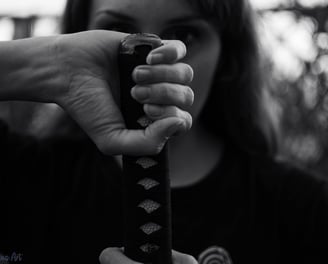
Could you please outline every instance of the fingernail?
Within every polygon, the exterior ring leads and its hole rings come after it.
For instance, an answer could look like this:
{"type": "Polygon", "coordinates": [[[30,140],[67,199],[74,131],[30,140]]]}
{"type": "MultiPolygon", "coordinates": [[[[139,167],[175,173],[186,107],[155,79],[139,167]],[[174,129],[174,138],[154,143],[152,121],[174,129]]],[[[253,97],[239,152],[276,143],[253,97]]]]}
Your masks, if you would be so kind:
{"type": "Polygon", "coordinates": [[[147,58],[147,63],[150,64],[160,64],[158,63],[162,62],[163,58],[164,58],[163,54],[150,54],[147,58]]]}
{"type": "Polygon", "coordinates": [[[146,87],[134,87],[131,92],[133,97],[138,100],[144,100],[148,98],[149,97],[150,89],[146,87]]]}
{"type": "Polygon", "coordinates": [[[138,82],[143,81],[149,78],[150,76],[150,72],[148,70],[144,69],[136,69],[135,74],[135,80],[138,82]]]}

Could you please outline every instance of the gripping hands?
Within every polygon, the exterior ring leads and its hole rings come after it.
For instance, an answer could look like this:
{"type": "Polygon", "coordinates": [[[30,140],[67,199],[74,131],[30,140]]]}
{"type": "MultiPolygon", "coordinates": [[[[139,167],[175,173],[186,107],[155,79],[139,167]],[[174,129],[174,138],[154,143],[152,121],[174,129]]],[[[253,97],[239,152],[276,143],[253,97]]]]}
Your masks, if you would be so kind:
{"type": "Polygon", "coordinates": [[[143,106],[146,115],[154,122],[143,130],[132,130],[126,129],[122,115],[120,111],[117,95],[119,94],[119,79],[117,59],[120,40],[127,35],[121,33],[106,31],[90,31],[69,35],[62,35],[56,42],[55,50],[56,54],[55,58],[64,84],[53,96],[53,100],[65,109],[79,124],[105,155],[149,155],[159,153],[169,137],[190,130],[192,123],[192,118],[188,111],[193,103],[194,97],[192,89],[188,86],[193,78],[193,69],[188,65],[179,61],[186,55],[186,47],[181,41],[164,41],[164,45],[152,51],[147,58],[147,65],[137,66],[133,72],[133,78],[136,84],[131,91],[131,96],[143,106]]]}

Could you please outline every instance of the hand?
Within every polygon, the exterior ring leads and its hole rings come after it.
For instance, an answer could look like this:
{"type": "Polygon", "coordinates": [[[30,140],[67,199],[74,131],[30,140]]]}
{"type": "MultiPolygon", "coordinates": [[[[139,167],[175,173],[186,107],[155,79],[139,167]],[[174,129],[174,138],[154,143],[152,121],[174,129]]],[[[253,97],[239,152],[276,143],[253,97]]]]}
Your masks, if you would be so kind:
{"type": "MultiPolygon", "coordinates": [[[[123,253],[123,249],[121,248],[108,248],[104,250],[103,250],[99,257],[99,260],[101,264],[141,264],[138,262],[136,262],[126,257],[123,253]]],[[[178,252],[174,250],[172,250],[172,260],[173,264],[197,264],[197,262],[194,257],[193,257],[189,255],[178,252]]]]}
{"type": "Polygon", "coordinates": [[[145,112],[154,122],[144,130],[127,130],[116,102],[119,94],[119,81],[117,57],[120,40],[126,35],[121,33],[106,31],[89,31],[75,34],[60,36],[55,43],[56,62],[59,66],[60,73],[64,78],[62,82],[66,84],[53,95],[53,101],[65,109],[87,133],[103,153],[111,155],[119,154],[140,155],[156,154],[160,151],[167,139],[173,135],[187,131],[191,126],[193,120],[187,111],[193,102],[193,92],[187,85],[191,82],[193,75],[191,67],[185,64],[176,62],[185,56],[187,50],[181,41],[168,41],[162,46],[151,52],[147,59],[148,65],[137,67],[132,75],[137,84],[133,89],[131,93],[136,100],[143,104],[145,112]]]}

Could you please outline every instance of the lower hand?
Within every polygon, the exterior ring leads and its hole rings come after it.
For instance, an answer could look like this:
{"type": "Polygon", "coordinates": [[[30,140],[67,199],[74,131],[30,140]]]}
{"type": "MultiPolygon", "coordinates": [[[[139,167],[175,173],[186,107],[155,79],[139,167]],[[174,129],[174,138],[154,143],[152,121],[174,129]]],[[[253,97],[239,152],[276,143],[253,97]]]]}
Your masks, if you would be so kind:
{"type": "MultiPolygon", "coordinates": [[[[99,260],[101,264],[139,264],[141,263],[132,260],[125,256],[122,248],[115,248],[111,247],[113,248],[107,248],[103,250],[99,257],[99,260]]],[[[174,250],[172,250],[172,264],[197,264],[197,262],[195,258],[190,255],[185,254],[174,250]]]]}

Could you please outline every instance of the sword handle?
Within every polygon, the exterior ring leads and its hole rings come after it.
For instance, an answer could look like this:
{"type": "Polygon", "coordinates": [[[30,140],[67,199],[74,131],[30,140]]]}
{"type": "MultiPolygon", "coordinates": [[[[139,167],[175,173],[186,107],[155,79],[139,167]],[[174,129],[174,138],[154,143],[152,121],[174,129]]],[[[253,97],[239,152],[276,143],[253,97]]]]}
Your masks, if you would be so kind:
{"type": "MultiPolygon", "coordinates": [[[[161,264],[172,264],[171,221],[171,210],[170,183],[168,167],[168,150],[166,145],[159,154],[150,156],[123,156],[123,168],[125,223],[124,254],[134,260],[142,263],[161,264]]],[[[122,40],[120,48],[119,59],[119,64],[121,95],[121,109],[126,125],[128,129],[144,129],[152,122],[144,115],[143,106],[132,98],[130,93],[131,89],[135,84],[132,78],[132,73],[135,67],[139,65],[146,64],[146,57],[151,50],[162,45],[161,39],[155,35],[151,34],[132,34],[122,40]]]]}

